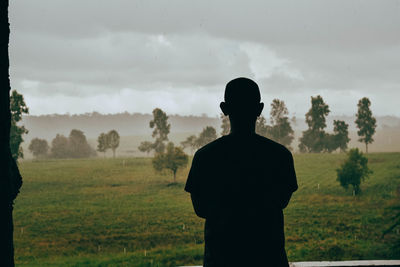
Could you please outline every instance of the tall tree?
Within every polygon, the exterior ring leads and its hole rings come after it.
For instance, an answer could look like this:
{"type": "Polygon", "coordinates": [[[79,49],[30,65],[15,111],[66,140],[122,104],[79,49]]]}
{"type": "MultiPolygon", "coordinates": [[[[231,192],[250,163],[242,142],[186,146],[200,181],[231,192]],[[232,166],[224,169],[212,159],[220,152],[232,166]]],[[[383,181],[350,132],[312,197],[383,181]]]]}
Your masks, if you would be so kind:
{"type": "Polygon", "coordinates": [[[116,153],[116,149],[118,148],[120,141],[120,137],[117,131],[115,130],[110,130],[107,135],[108,143],[109,146],[113,152],[113,158],[115,158],[116,153]]]}
{"type": "Polygon", "coordinates": [[[162,171],[163,169],[167,169],[171,171],[173,174],[174,179],[174,183],[176,183],[176,176],[178,169],[187,165],[188,161],[188,156],[184,153],[183,149],[179,147],[175,147],[173,143],[169,142],[166,148],[165,152],[156,153],[156,154],[152,161],[153,166],[156,171],[162,171]]]}
{"type": "Polygon", "coordinates": [[[203,130],[199,135],[199,136],[196,141],[196,146],[199,148],[217,139],[217,136],[215,128],[211,126],[207,126],[207,127],[203,129],[203,130]]]}
{"type": "Polygon", "coordinates": [[[323,98],[319,95],[315,97],[311,97],[311,106],[310,110],[306,114],[306,122],[309,128],[305,131],[300,139],[299,148],[301,152],[320,152],[324,150],[325,146],[325,133],[324,128],[326,128],[326,121],[325,117],[329,114],[330,110],[328,105],[324,103],[323,98]]]}
{"type": "Polygon", "coordinates": [[[13,158],[16,160],[19,158],[23,158],[24,156],[21,144],[24,141],[22,135],[28,133],[28,130],[24,126],[20,126],[16,125],[22,120],[22,114],[28,114],[29,110],[25,103],[24,99],[22,94],[20,94],[15,90],[13,90],[10,97],[11,124],[10,133],[10,147],[13,158]]]}
{"type": "Polygon", "coordinates": [[[348,129],[349,125],[344,121],[338,120],[334,120],[334,131],[335,147],[340,149],[341,152],[345,152],[347,150],[348,142],[350,141],[348,129]]]}
{"type": "Polygon", "coordinates": [[[35,138],[33,139],[32,139],[28,148],[31,152],[36,158],[43,157],[44,157],[47,155],[49,148],[47,141],[44,139],[35,138]]]}
{"type": "Polygon", "coordinates": [[[290,124],[290,120],[288,116],[289,113],[284,101],[278,99],[274,99],[271,104],[270,118],[271,122],[270,133],[271,138],[275,141],[290,148],[290,144],[291,144],[294,138],[294,132],[290,124]]]}
{"type": "Polygon", "coordinates": [[[102,152],[103,152],[104,156],[105,157],[107,149],[109,148],[108,138],[107,134],[103,133],[102,133],[98,136],[97,140],[98,144],[97,145],[97,151],[102,152]]]}
{"type": "Polygon", "coordinates": [[[154,147],[154,149],[156,153],[163,152],[165,149],[165,142],[168,141],[168,135],[170,131],[170,125],[168,122],[168,117],[165,112],[158,108],[153,109],[153,120],[150,121],[150,128],[154,128],[152,135],[153,138],[155,138],[154,147]]]}
{"type": "Polygon", "coordinates": [[[59,134],[57,134],[55,138],[52,140],[51,151],[51,156],[55,158],[67,158],[70,156],[69,149],[68,138],[63,135],[59,134]]]}
{"type": "Polygon", "coordinates": [[[68,138],[68,147],[69,155],[73,158],[83,158],[88,157],[92,155],[92,149],[88,143],[86,137],[82,131],[75,129],[72,129],[68,138]]]}
{"type": "Polygon", "coordinates": [[[191,152],[192,155],[194,153],[192,152],[196,149],[197,145],[197,137],[194,135],[189,135],[185,140],[181,142],[183,149],[188,148],[190,148],[191,152]]]}
{"type": "Polygon", "coordinates": [[[230,132],[230,125],[229,116],[227,116],[222,113],[221,112],[220,117],[222,121],[221,127],[222,131],[221,130],[221,135],[228,135],[230,132]]]}
{"type": "Polygon", "coordinates": [[[367,97],[363,97],[365,98],[360,99],[357,106],[358,106],[358,111],[356,115],[356,119],[355,123],[356,123],[358,129],[359,129],[357,133],[359,137],[358,141],[365,143],[366,147],[366,153],[368,153],[368,144],[372,143],[374,140],[372,136],[374,135],[376,128],[376,119],[372,116],[372,112],[370,109],[371,102],[370,101],[367,97]]]}

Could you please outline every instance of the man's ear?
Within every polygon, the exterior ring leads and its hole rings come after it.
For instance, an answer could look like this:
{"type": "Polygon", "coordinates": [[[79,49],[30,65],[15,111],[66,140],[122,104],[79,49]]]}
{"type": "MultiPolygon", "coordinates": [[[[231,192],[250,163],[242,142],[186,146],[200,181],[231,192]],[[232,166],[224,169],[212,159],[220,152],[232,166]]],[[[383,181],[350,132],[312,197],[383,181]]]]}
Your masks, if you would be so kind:
{"type": "Polygon", "coordinates": [[[227,116],[229,115],[229,110],[228,106],[225,102],[221,102],[220,104],[220,108],[224,115],[227,116]]]}
{"type": "Polygon", "coordinates": [[[264,107],[264,103],[261,102],[261,104],[260,102],[257,108],[257,117],[260,116],[264,107]]]}

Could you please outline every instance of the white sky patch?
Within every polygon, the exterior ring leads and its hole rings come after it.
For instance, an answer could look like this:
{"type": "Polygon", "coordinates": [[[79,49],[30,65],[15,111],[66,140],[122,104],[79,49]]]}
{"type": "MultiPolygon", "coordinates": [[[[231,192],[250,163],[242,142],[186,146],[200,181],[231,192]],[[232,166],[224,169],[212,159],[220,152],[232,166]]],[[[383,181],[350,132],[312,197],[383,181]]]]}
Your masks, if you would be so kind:
{"type": "Polygon", "coordinates": [[[246,52],[249,57],[250,61],[249,66],[255,76],[257,80],[266,78],[270,77],[273,73],[279,73],[287,76],[293,78],[302,80],[304,79],[300,71],[290,66],[290,60],[278,56],[276,52],[265,45],[257,43],[245,42],[240,45],[240,48],[246,52]]]}
{"type": "Polygon", "coordinates": [[[210,116],[216,116],[220,113],[219,108],[219,104],[222,99],[223,92],[198,90],[163,90],[161,89],[148,91],[136,90],[125,88],[112,94],[96,94],[92,96],[85,95],[81,96],[76,96],[52,95],[45,98],[32,94],[28,91],[24,93],[27,105],[30,109],[30,115],[51,114],[56,113],[63,114],[67,113],[76,114],[96,111],[102,113],[119,113],[127,111],[133,113],[137,112],[144,113],[151,113],[153,109],[157,107],[162,109],[169,114],[192,115],[199,115],[206,114],[210,116]]]}

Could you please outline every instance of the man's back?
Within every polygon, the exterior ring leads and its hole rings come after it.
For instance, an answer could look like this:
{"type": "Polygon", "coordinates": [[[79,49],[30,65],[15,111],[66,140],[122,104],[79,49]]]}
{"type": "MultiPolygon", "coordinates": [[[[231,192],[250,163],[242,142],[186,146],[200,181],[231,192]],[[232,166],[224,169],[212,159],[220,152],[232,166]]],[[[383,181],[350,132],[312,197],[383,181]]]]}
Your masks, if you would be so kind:
{"type": "Polygon", "coordinates": [[[294,171],[292,155],[285,147],[259,135],[253,134],[244,136],[231,134],[220,138],[202,148],[195,154],[185,189],[197,199],[195,209],[199,216],[206,218],[205,233],[205,266],[245,266],[250,263],[265,266],[288,266],[284,247],[283,218],[282,210],[286,205],[291,195],[297,188],[296,176],[294,171]]]}

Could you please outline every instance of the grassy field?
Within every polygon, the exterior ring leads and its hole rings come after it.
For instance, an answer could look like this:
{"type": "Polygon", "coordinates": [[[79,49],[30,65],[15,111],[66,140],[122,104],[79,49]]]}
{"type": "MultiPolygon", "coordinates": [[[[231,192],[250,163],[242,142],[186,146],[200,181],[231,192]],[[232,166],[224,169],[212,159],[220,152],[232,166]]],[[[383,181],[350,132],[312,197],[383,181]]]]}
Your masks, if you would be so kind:
{"type": "MultiPolygon", "coordinates": [[[[153,172],[150,158],[119,158],[109,159],[25,161],[19,165],[25,182],[16,201],[14,213],[15,231],[15,250],[17,266],[169,266],[201,264],[203,251],[203,220],[197,218],[193,212],[189,195],[183,190],[188,168],[178,172],[178,184],[171,184],[172,175],[153,172]]],[[[378,153],[368,155],[370,168],[375,172],[362,185],[362,194],[356,197],[352,196],[351,190],[346,191],[337,184],[335,171],[346,156],[342,154],[317,154],[295,155],[295,162],[298,178],[299,188],[285,212],[287,249],[289,261],[357,259],[389,259],[400,258],[400,248],[393,246],[394,240],[400,237],[396,231],[382,238],[382,231],[390,225],[390,216],[386,208],[396,203],[396,189],[400,182],[400,153],[378,153]]]]}

